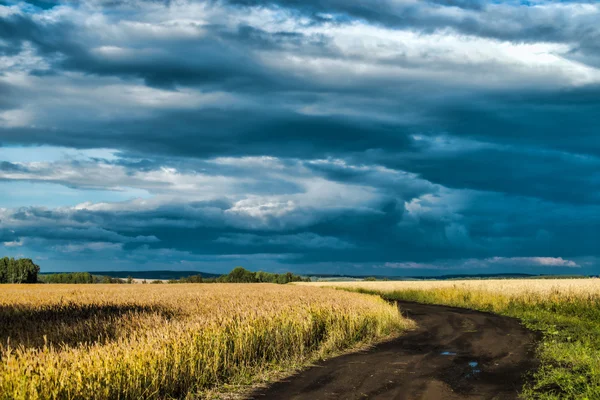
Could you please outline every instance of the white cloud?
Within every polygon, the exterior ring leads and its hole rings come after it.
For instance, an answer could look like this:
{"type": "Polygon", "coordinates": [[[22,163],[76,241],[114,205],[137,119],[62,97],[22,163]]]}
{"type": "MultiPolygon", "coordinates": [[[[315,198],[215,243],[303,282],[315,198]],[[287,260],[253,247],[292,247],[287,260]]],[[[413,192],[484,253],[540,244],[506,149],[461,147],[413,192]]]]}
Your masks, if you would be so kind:
{"type": "Polygon", "coordinates": [[[386,262],[378,268],[406,269],[422,269],[443,270],[458,269],[471,270],[484,269],[480,272],[485,272],[485,269],[495,266],[499,266],[507,268],[513,267],[557,267],[580,268],[579,264],[572,260],[564,259],[561,257],[489,257],[491,258],[478,259],[474,258],[454,260],[442,260],[435,262],[426,263],[412,262],[386,262]]]}
{"type": "Polygon", "coordinates": [[[23,109],[14,109],[16,110],[11,110],[0,112],[0,128],[8,128],[25,127],[31,124],[33,117],[32,113],[30,111],[23,109]]]}
{"type": "MultiPolygon", "coordinates": [[[[53,182],[73,188],[130,192],[143,191],[153,195],[153,199],[135,199],[124,203],[86,202],[75,205],[74,209],[101,210],[152,209],[162,204],[221,199],[225,198],[233,201],[233,206],[226,211],[226,215],[248,217],[261,224],[292,214],[297,210],[314,210],[362,208],[367,209],[380,200],[382,195],[376,185],[382,180],[410,193],[417,187],[421,190],[434,190],[433,185],[426,185],[414,175],[377,166],[352,165],[340,160],[327,161],[321,160],[307,161],[308,165],[331,166],[352,171],[367,172],[374,178],[373,185],[365,183],[340,182],[320,176],[294,160],[287,162],[274,157],[230,157],[218,158],[199,164],[190,164],[189,168],[181,170],[166,166],[145,170],[132,169],[109,161],[118,161],[119,154],[110,150],[80,153],[74,150],[65,152],[69,157],[60,158],[61,151],[57,150],[52,162],[13,162],[20,168],[0,170],[0,178],[8,181],[53,182]],[[269,185],[275,185],[277,193],[269,193],[269,185]],[[280,190],[279,185],[288,185],[288,192],[280,190]],[[103,157],[98,160],[90,158],[96,156],[103,157]],[[69,156],[75,157],[74,163],[69,156]]],[[[0,162],[3,153],[0,149],[0,162]]]]}
{"type": "Polygon", "coordinates": [[[354,247],[352,244],[338,238],[330,236],[323,236],[312,233],[299,233],[301,234],[281,235],[261,236],[250,234],[231,234],[214,239],[216,243],[221,243],[248,246],[263,246],[267,245],[288,247],[290,251],[296,249],[346,249],[354,247]]]}
{"type": "Polygon", "coordinates": [[[498,89],[505,89],[509,86],[535,88],[591,84],[600,82],[600,70],[570,59],[571,46],[560,43],[517,43],[464,35],[451,31],[446,31],[424,34],[407,30],[401,31],[355,22],[348,25],[332,24],[324,29],[320,26],[308,28],[304,33],[315,35],[321,33],[331,38],[331,53],[321,56],[294,51],[285,52],[271,51],[260,53],[261,60],[271,68],[292,73],[318,82],[323,85],[345,87],[387,82],[390,85],[398,86],[417,80],[431,84],[435,82],[447,86],[476,87],[498,89]]]}
{"type": "Polygon", "coordinates": [[[564,259],[561,257],[513,257],[509,258],[501,257],[487,258],[483,261],[491,264],[504,263],[512,264],[529,265],[551,267],[580,267],[575,261],[564,259]]]}
{"type": "Polygon", "coordinates": [[[98,242],[87,242],[83,243],[72,243],[61,245],[54,246],[55,250],[62,253],[76,253],[86,251],[118,251],[122,249],[122,243],[98,242]]]}
{"type": "Polygon", "coordinates": [[[19,247],[23,246],[23,242],[21,241],[11,241],[7,242],[3,242],[3,245],[6,247],[19,247]]]}

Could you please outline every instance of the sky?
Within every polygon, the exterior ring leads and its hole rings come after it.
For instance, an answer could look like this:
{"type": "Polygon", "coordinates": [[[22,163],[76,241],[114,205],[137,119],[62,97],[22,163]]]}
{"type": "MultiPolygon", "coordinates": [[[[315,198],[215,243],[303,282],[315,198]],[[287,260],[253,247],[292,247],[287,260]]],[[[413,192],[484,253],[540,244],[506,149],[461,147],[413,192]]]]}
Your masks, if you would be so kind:
{"type": "Polygon", "coordinates": [[[278,272],[392,276],[508,273],[559,274],[600,274],[600,6],[596,1],[380,0],[168,0],[0,1],[0,256],[33,258],[43,272],[117,270],[189,270],[224,273],[236,266],[278,272]]]}

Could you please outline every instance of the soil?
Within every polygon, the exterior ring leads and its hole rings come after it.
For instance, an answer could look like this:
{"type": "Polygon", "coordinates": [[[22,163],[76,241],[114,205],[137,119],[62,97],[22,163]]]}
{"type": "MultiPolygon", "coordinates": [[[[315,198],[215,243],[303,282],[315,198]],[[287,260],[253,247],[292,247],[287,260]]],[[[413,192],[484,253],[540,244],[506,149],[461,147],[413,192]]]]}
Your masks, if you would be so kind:
{"type": "Polygon", "coordinates": [[[287,379],[251,394],[248,398],[259,400],[282,399],[305,400],[336,399],[393,399],[402,400],[425,399],[516,399],[525,381],[536,368],[538,364],[534,356],[535,343],[539,336],[522,326],[518,320],[487,313],[464,309],[433,305],[398,302],[401,312],[416,322],[418,327],[396,339],[379,344],[366,351],[341,356],[324,361],[287,379]]]}

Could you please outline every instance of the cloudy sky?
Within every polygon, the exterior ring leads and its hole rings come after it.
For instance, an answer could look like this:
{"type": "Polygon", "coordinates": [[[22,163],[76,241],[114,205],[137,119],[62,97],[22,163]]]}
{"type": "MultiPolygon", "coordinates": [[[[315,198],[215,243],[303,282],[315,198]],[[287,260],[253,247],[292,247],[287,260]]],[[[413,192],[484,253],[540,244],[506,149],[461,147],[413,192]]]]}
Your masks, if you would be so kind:
{"type": "Polygon", "coordinates": [[[32,257],[44,271],[162,269],[225,272],[238,265],[257,270],[352,274],[417,275],[512,272],[589,274],[600,273],[600,5],[596,1],[520,0],[222,0],[195,1],[109,0],[63,1],[40,0],[28,2],[0,1],[0,255],[32,257]]]}

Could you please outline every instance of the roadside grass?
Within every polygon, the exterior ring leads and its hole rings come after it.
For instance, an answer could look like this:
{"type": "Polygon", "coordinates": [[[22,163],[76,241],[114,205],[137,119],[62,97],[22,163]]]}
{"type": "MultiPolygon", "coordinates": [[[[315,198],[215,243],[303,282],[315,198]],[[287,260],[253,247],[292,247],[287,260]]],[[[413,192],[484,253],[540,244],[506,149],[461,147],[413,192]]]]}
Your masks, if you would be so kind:
{"type": "Polygon", "coordinates": [[[104,285],[5,285],[0,293],[0,346],[0,399],[134,399],[205,398],[220,393],[240,390],[350,348],[394,335],[411,326],[411,322],[403,318],[394,306],[377,297],[326,289],[266,284],[104,285]]]}
{"type": "Polygon", "coordinates": [[[523,389],[522,397],[526,399],[541,399],[545,400],[566,399],[588,400],[600,399],[600,296],[596,293],[585,294],[555,290],[540,292],[524,290],[520,293],[501,294],[497,291],[473,290],[456,287],[446,287],[427,289],[391,289],[379,290],[372,288],[362,289],[359,284],[347,289],[341,285],[336,287],[340,289],[378,295],[389,301],[402,300],[467,308],[499,314],[520,319],[527,328],[541,332],[542,338],[537,349],[537,355],[541,364],[523,389]]]}

